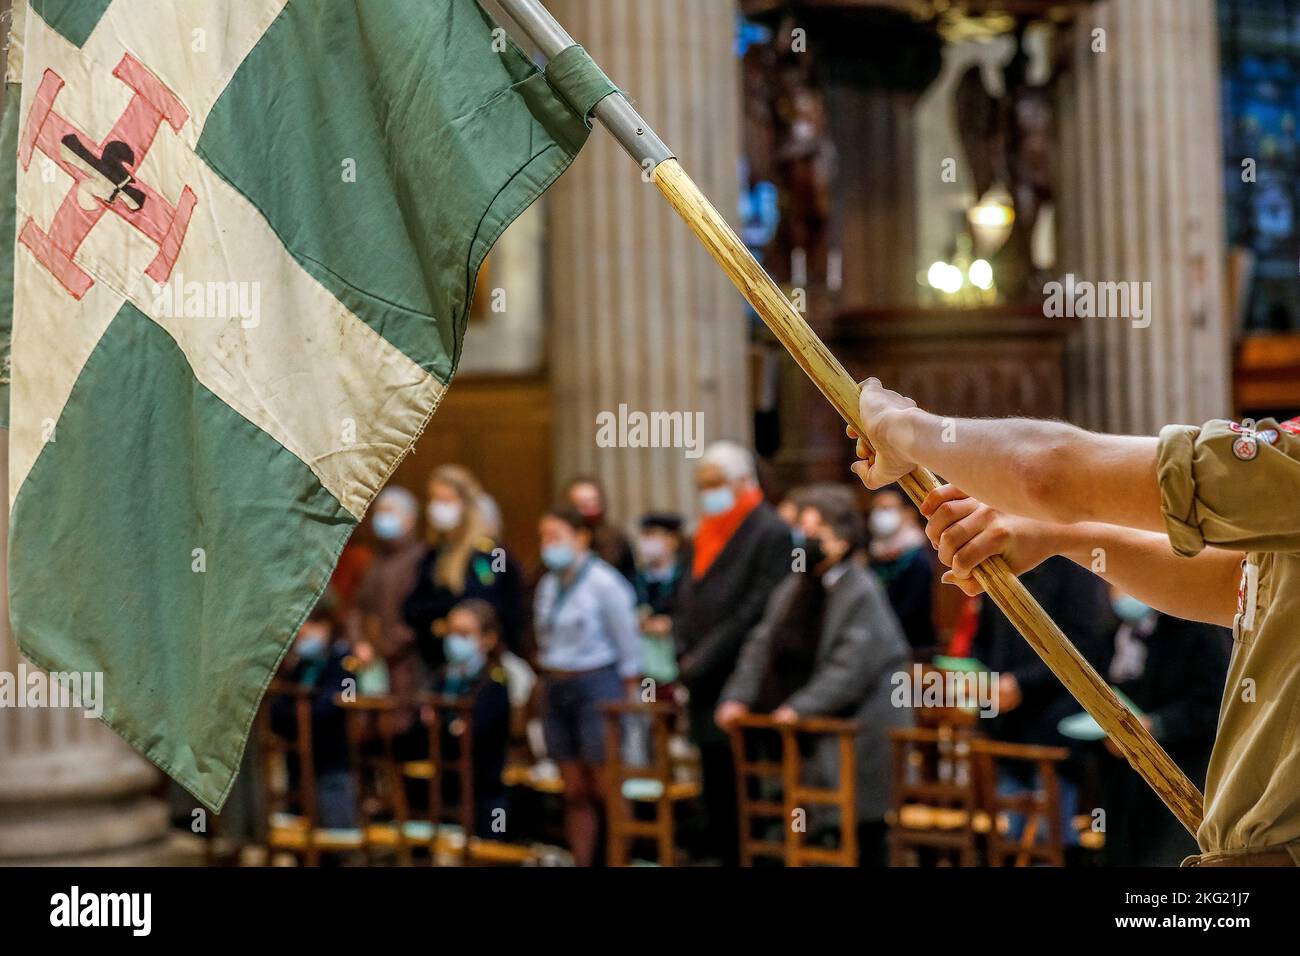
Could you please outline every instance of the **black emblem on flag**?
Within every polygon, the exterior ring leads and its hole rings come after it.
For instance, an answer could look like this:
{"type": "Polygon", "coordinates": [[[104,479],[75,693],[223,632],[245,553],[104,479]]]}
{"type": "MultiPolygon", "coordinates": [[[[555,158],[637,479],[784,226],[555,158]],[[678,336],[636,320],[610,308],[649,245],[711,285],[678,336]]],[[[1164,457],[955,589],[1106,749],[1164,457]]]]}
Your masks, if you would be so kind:
{"type": "Polygon", "coordinates": [[[134,165],[134,152],[128,144],[118,140],[111,141],[105,145],[101,156],[97,157],[81,140],[76,134],[69,134],[61,140],[64,159],[79,168],[91,178],[90,191],[105,204],[112,205],[120,196],[131,211],[140,211],[145,201],[145,193],[133,185],[134,177],[129,167],[134,165]]]}

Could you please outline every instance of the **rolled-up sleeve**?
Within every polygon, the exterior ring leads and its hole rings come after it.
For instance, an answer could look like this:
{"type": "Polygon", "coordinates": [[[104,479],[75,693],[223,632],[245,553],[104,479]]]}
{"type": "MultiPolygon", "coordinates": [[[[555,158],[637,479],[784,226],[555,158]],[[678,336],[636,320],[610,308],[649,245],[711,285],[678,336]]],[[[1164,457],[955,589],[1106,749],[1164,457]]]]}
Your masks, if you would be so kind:
{"type": "Polygon", "coordinates": [[[1270,419],[1263,419],[1250,431],[1226,421],[1212,421],[1203,426],[1169,425],[1161,431],[1158,448],[1157,472],[1164,523],[1175,552],[1190,558],[1208,546],[1245,551],[1300,551],[1300,438],[1270,419]]]}

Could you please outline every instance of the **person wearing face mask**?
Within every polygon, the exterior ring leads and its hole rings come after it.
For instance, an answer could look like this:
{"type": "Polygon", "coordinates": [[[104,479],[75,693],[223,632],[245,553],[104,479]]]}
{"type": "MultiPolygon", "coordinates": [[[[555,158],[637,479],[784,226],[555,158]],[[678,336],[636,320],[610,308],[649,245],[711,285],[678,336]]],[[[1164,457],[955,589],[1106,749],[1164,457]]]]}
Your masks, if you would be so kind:
{"type": "Polygon", "coordinates": [[[449,464],[435,469],[430,478],[426,515],[431,545],[416,568],[415,585],[402,607],[404,621],[411,627],[421,654],[431,673],[445,664],[442,635],[450,609],[465,598],[480,598],[492,605],[500,618],[502,639],[507,647],[517,652],[521,645],[523,612],[521,580],[514,559],[487,534],[479,503],[482,493],[479,484],[466,469],[449,464]]]}
{"type": "MultiPolygon", "coordinates": [[[[447,617],[447,632],[443,638],[446,666],[433,677],[434,692],[472,702],[471,725],[467,727],[460,718],[444,720],[442,728],[442,747],[444,762],[455,761],[467,736],[471,741],[471,759],[475,813],[475,836],[492,839],[508,839],[507,791],[502,778],[509,745],[512,713],[507,673],[502,661],[504,649],[500,640],[497,614],[491,605],[482,599],[468,599],[457,604],[447,617]]],[[[459,780],[452,775],[443,775],[444,801],[453,802],[459,799],[459,780]]]]}
{"type": "Polygon", "coordinates": [[[572,479],[567,483],[564,498],[582,517],[591,535],[591,550],[604,561],[612,566],[631,582],[635,582],[636,570],[635,556],[627,536],[609,519],[604,488],[596,478],[581,476],[572,479]]]}
{"type": "Polygon", "coordinates": [[[911,647],[914,660],[929,662],[935,654],[937,641],[933,615],[935,568],[932,549],[921,527],[918,514],[895,485],[877,491],[872,498],[868,524],[870,533],[869,558],[872,570],[884,585],[890,602],[911,647]]]}
{"type": "MultiPolygon", "coordinates": [[[[377,554],[367,570],[357,594],[351,624],[359,656],[367,656],[361,650],[366,647],[387,671],[387,692],[399,697],[408,698],[426,687],[426,678],[413,631],[403,618],[402,605],[417,581],[417,570],[425,551],[417,533],[419,506],[417,497],[405,488],[391,485],[377,497],[369,518],[377,546],[377,554]]],[[[402,732],[410,731],[414,723],[415,711],[402,715],[402,732]]]]}
{"type": "MultiPolygon", "coordinates": [[[[1231,647],[1231,632],[1224,628],[1180,619],[1161,613],[1112,585],[1109,597],[1118,622],[1114,635],[1114,650],[1107,676],[1142,712],[1141,721],[1197,787],[1203,786],[1216,731],[1219,701],[1224,689],[1231,647]]],[[[1104,852],[1107,865],[1124,866],[1166,865],[1196,851],[1195,841],[1152,792],[1131,770],[1108,738],[1099,767],[1100,804],[1107,812],[1107,837],[1104,852]]]]}
{"type": "MultiPolygon", "coordinates": [[[[781,582],[772,595],[762,620],[747,638],[736,667],[723,690],[714,720],[725,730],[749,712],[769,713],[779,722],[793,723],[804,717],[856,718],[860,728],[855,742],[857,818],[861,864],[883,866],[885,857],[885,813],[889,806],[889,729],[912,726],[911,710],[891,706],[892,678],[910,667],[909,647],[878,579],[851,558],[863,539],[863,524],[854,492],[839,485],[815,485],[802,493],[799,523],[805,535],[805,563],[781,582]]],[[[838,778],[838,740],[829,736],[820,740],[808,768],[814,786],[831,787],[838,778]]]]}
{"type": "MultiPolygon", "coordinates": [[[[357,826],[357,793],[351,766],[345,716],[336,699],[356,676],[348,667],[349,656],[346,642],[338,639],[335,611],[337,599],[328,589],[303,624],[281,667],[280,680],[312,691],[311,717],[312,755],[319,826],[328,829],[343,829],[357,826]]],[[[271,732],[287,740],[297,739],[296,701],[288,696],[276,696],[270,704],[271,732]]],[[[300,768],[291,760],[288,769],[292,788],[296,790],[300,768]]]]}
{"type": "Polygon", "coordinates": [[[723,441],[708,446],[697,463],[695,475],[701,515],[696,532],[683,558],[686,571],[679,586],[673,628],[681,680],[689,692],[688,712],[691,738],[700,750],[704,817],[698,829],[697,852],[731,866],[739,863],[735,770],[728,737],[712,720],[723,687],[733,670],[745,638],[758,622],[774,587],[792,570],[792,531],[765,500],[759,487],[753,453],[736,443],[723,441]]]}
{"type": "Polygon", "coordinates": [[[642,519],[637,544],[637,573],[634,581],[643,636],[647,676],[655,680],[662,690],[677,679],[676,650],[672,640],[672,615],[675,609],[678,588],[685,571],[681,558],[682,542],[682,518],[674,514],[649,514],[642,519]]]}
{"type": "Polygon", "coordinates": [[[590,866],[595,858],[603,783],[600,770],[604,762],[604,724],[599,705],[636,694],[644,669],[634,590],[624,577],[591,550],[589,527],[575,508],[563,507],[544,514],[538,526],[546,572],[536,588],[534,620],[538,644],[538,659],[545,681],[542,694],[544,735],[548,756],[558,764],[564,781],[565,832],[577,865],[590,866]]]}

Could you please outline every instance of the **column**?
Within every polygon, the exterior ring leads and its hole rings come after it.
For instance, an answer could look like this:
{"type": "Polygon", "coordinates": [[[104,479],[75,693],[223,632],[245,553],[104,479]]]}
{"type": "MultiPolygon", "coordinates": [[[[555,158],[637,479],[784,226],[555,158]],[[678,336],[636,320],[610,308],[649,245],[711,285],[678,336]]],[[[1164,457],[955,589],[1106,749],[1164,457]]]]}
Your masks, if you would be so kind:
{"type": "MultiPolygon", "coordinates": [[[[652,508],[691,510],[693,463],[681,449],[598,448],[597,415],[620,410],[702,413],[704,439],[749,440],[751,427],[746,320],[742,298],[659,194],[609,136],[597,128],[581,158],[549,193],[550,371],[555,407],[555,473],[557,485],[576,472],[593,473],[605,483],[614,511],[625,520],[652,508]]],[[[739,65],[734,56],[735,10],[731,0],[551,0],[548,7],[633,101],[720,210],[734,221],[738,195],[739,125],[739,65]]]]}
{"type": "MultiPolygon", "coordinates": [[[[0,862],[145,863],[162,850],[167,827],[166,805],[150,796],[160,773],[99,720],[85,717],[80,710],[0,708],[0,862]]],[[[0,672],[17,675],[22,661],[8,626],[6,549],[0,549],[0,672]]],[[[0,430],[0,474],[8,474],[7,430],[0,430]]],[[[0,511],[0,540],[8,540],[8,514],[0,511]]],[[[66,586],[51,581],[51,588],[66,586]]]]}
{"type": "Polygon", "coordinates": [[[1151,434],[1170,421],[1195,423],[1231,414],[1231,336],[1224,298],[1225,249],[1217,35],[1213,0],[1110,0],[1079,8],[1063,82],[1060,125],[1060,272],[1092,281],[1150,281],[1149,328],[1137,328],[1122,318],[1086,318],[1072,354],[1072,418],[1100,430],[1151,434]],[[1094,30],[1104,30],[1105,52],[1094,52],[1094,30]]]}
{"type": "MultiPolygon", "coordinates": [[[[156,860],[166,844],[167,814],[166,805],[148,795],[159,779],[159,772],[102,723],[73,710],[1,708],[0,713],[0,863],[142,864],[156,860]]],[[[21,659],[9,629],[7,547],[0,547],[0,672],[18,676],[21,659]]],[[[8,483],[8,431],[0,428],[0,488],[8,483]]],[[[0,32],[8,36],[9,3],[0,1],[0,32]]],[[[0,508],[0,544],[8,540],[8,511],[0,508]]],[[[51,592],[70,586],[70,582],[50,581],[51,592]]],[[[4,71],[5,43],[0,56],[0,76],[4,71]]],[[[5,95],[0,85],[0,106],[5,95]]]]}

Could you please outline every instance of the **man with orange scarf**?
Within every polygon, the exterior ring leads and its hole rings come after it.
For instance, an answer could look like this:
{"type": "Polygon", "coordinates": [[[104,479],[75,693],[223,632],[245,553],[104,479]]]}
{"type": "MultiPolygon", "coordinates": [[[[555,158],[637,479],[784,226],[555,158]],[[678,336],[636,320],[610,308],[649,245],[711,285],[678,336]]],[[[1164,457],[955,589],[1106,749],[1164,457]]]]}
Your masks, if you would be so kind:
{"type": "Polygon", "coordinates": [[[733,442],[717,442],[706,449],[695,470],[702,515],[686,561],[692,571],[683,582],[673,628],[679,645],[681,679],[690,692],[689,708],[691,735],[700,750],[704,808],[707,815],[705,852],[732,866],[738,862],[738,829],[735,772],[727,735],[714,723],[713,713],[747,636],[760,620],[773,589],[792,569],[792,542],[789,528],[765,500],[759,487],[753,453],[733,442]]]}

